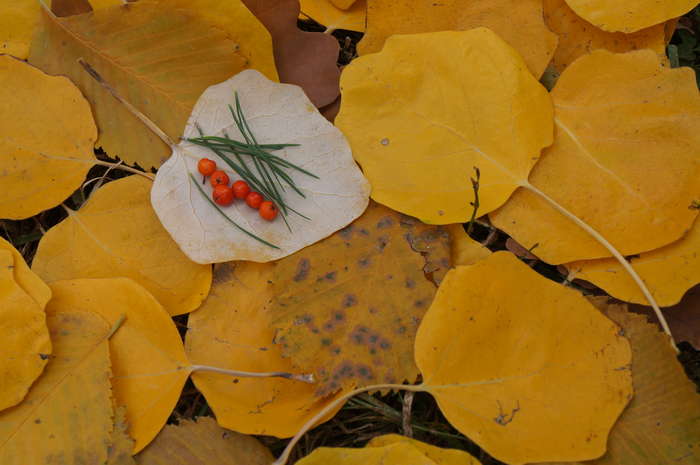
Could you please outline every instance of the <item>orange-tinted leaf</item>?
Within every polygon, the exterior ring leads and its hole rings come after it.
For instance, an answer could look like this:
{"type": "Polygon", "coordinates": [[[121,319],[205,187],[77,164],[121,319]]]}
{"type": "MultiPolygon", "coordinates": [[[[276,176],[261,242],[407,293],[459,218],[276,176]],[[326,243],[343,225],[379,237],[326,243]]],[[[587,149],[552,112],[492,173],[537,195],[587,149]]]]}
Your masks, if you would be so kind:
{"type": "Polygon", "coordinates": [[[450,236],[451,246],[451,261],[453,266],[464,265],[472,265],[490,255],[491,251],[478,242],[470,238],[467,234],[462,224],[453,224],[446,226],[450,236]]]}
{"type": "Polygon", "coordinates": [[[666,21],[683,15],[697,5],[697,0],[633,0],[621,1],[599,0],[565,0],[568,4],[580,17],[602,29],[608,31],[634,32],[666,21]]]}
{"type": "Polygon", "coordinates": [[[22,289],[22,290],[31,296],[38,305],[43,309],[51,297],[51,292],[48,286],[32,271],[24,260],[23,256],[8,242],[0,236],[0,250],[8,250],[13,257],[12,272],[15,281],[22,289]]]}
{"type": "Polygon", "coordinates": [[[368,442],[366,447],[385,447],[394,444],[405,444],[414,447],[435,463],[435,465],[479,465],[482,463],[465,451],[453,449],[445,449],[406,437],[394,434],[386,435],[375,437],[368,442]]]}
{"type": "Polygon", "coordinates": [[[343,9],[337,6],[330,0],[300,0],[302,17],[308,17],[321,24],[326,27],[326,34],[338,29],[350,30],[364,32],[366,23],[367,0],[359,0],[347,9],[343,9]]]}
{"type": "Polygon", "coordinates": [[[371,447],[362,449],[354,448],[341,448],[321,447],[316,449],[310,454],[296,463],[300,465],[401,465],[438,465],[415,447],[407,443],[394,443],[383,447],[371,447]]]}
{"type": "Polygon", "coordinates": [[[106,465],[137,465],[132,457],[132,453],[134,444],[134,440],[128,436],[128,423],[126,419],[126,409],[123,407],[116,407],[114,410],[114,428],[112,432],[111,440],[108,452],[108,457],[106,465]]]}
{"type": "Polygon", "coordinates": [[[38,2],[34,0],[18,0],[3,2],[0,6],[0,53],[12,55],[23,60],[27,57],[31,40],[39,20],[39,13],[40,7],[38,2]]]}

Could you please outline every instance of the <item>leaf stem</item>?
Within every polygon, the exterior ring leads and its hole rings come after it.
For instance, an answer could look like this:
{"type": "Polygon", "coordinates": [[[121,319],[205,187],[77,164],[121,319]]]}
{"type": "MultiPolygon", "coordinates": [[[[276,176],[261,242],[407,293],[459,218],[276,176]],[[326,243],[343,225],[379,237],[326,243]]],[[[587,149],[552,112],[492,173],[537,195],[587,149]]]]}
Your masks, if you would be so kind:
{"type": "Polygon", "coordinates": [[[96,165],[108,167],[132,173],[146,178],[152,181],[154,180],[154,176],[147,173],[131,167],[120,163],[113,163],[100,160],[97,160],[93,163],[96,165]]]}
{"type": "Polygon", "coordinates": [[[285,372],[250,372],[235,370],[225,369],[217,367],[202,365],[191,365],[192,372],[210,372],[233,376],[239,377],[258,378],[266,378],[277,377],[311,384],[316,383],[313,374],[296,374],[285,372]]]}

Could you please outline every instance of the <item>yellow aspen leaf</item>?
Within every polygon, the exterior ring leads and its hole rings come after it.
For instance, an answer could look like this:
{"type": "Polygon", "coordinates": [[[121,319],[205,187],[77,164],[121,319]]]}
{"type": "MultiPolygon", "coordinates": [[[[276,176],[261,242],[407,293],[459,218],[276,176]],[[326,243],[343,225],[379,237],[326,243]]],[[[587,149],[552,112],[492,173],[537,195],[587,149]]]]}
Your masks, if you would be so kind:
{"type": "Polygon", "coordinates": [[[0,56],[0,125],[0,170],[2,174],[3,192],[0,198],[0,218],[19,219],[30,217],[59,204],[72,194],[82,183],[94,160],[93,147],[97,132],[89,105],[78,89],[65,77],[49,76],[27,63],[9,56],[0,56]]]}
{"type": "Polygon", "coordinates": [[[468,265],[472,265],[481,260],[491,255],[491,251],[480,243],[472,239],[467,234],[462,224],[454,224],[446,226],[450,236],[451,248],[451,262],[453,266],[468,265]]]}
{"type": "Polygon", "coordinates": [[[600,48],[619,53],[642,49],[652,49],[661,57],[665,59],[666,41],[666,23],[659,24],[628,34],[621,32],[608,32],[598,28],[579,17],[567,4],[565,0],[544,0],[543,4],[545,21],[548,27],[559,36],[559,42],[551,63],[557,72],[561,73],[565,68],[579,57],[600,48]]]}
{"type": "MultiPolygon", "coordinates": [[[[431,0],[420,0],[409,2],[402,0],[369,1],[367,8],[367,28],[366,33],[358,45],[358,53],[362,55],[379,52],[389,36],[397,34],[410,34],[450,30],[463,31],[479,27],[485,27],[491,29],[516,50],[520,53],[532,74],[539,78],[552,58],[557,45],[557,36],[548,29],[543,21],[542,0],[471,0],[467,2],[456,0],[445,0],[438,2],[431,0]]],[[[449,53],[451,44],[435,44],[434,52],[449,53]]],[[[485,51],[478,69],[494,65],[485,51]]],[[[455,59],[453,51],[451,59],[455,59]]]]}
{"type": "Polygon", "coordinates": [[[474,194],[469,179],[475,166],[481,170],[479,214],[485,214],[501,206],[528,175],[541,150],[552,142],[552,104],[546,89],[532,77],[518,53],[489,29],[479,28],[468,31],[391,36],[380,53],[361,56],[346,67],[341,77],[342,103],[336,123],[349,140],[355,157],[372,185],[372,199],[428,223],[447,224],[467,221],[471,217],[474,194]],[[461,59],[455,59],[453,50],[461,50],[461,59]]]}
{"type": "Polygon", "coordinates": [[[329,1],[337,8],[346,10],[350,8],[358,2],[358,0],[331,0],[329,1]]]}
{"type": "Polygon", "coordinates": [[[133,279],[151,293],[171,315],[187,313],[197,308],[207,295],[211,282],[211,267],[193,263],[183,254],[159,221],[150,204],[151,182],[138,176],[131,176],[103,185],[79,211],[69,210],[69,217],[52,228],[42,237],[31,269],[47,282],[68,279],[126,277],[133,279]]]}
{"type": "MultiPolygon", "coordinates": [[[[230,262],[215,265],[213,288],[200,309],[189,316],[185,348],[192,363],[226,369],[257,372],[300,372],[281,353],[280,347],[272,343],[275,335],[266,306],[273,295],[271,281],[275,267],[274,263],[230,262]]],[[[192,379],[213,410],[220,426],[248,434],[261,434],[283,437],[293,436],[310,416],[315,414],[341,394],[320,399],[315,396],[315,385],[279,378],[233,378],[229,375],[200,371],[192,373],[192,379]]],[[[337,409],[329,413],[328,420],[336,413],[337,409]]]]}
{"type": "Polygon", "coordinates": [[[14,56],[21,59],[26,59],[28,55],[32,37],[39,21],[39,13],[40,9],[39,2],[35,0],[17,0],[3,2],[0,6],[0,54],[6,54],[14,56]]]}
{"type": "Polygon", "coordinates": [[[137,465],[222,465],[226,464],[235,465],[269,465],[274,459],[270,451],[255,438],[221,428],[212,417],[199,417],[196,421],[186,420],[180,421],[178,425],[167,425],[153,442],[143,451],[135,457],[137,465]]]}
{"type": "Polygon", "coordinates": [[[128,436],[128,423],[126,419],[126,410],[123,406],[114,408],[114,426],[108,452],[108,457],[106,465],[137,465],[132,456],[132,452],[134,444],[134,440],[128,436]]]}
{"type": "Polygon", "coordinates": [[[51,297],[51,292],[48,286],[32,271],[24,260],[23,256],[8,242],[0,236],[0,250],[8,250],[11,254],[13,258],[12,271],[13,277],[16,283],[43,309],[51,297]]]}
{"type": "Polygon", "coordinates": [[[96,145],[103,148],[110,156],[118,157],[131,164],[136,163],[146,169],[160,166],[169,156],[170,148],[133,115],[76,62],[81,58],[91,65],[118,93],[154,122],[174,140],[179,138],[195,102],[203,90],[210,85],[224,80],[248,66],[248,59],[236,49],[236,43],[228,38],[225,32],[185,12],[154,1],[142,0],[128,5],[100,9],[88,14],[58,18],[43,10],[40,28],[32,44],[29,62],[50,74],[65,74],[76,84],[91,104],[100,133],[96,145]]]}
{"type": "Polygon", "coordinates": [[[100,316],[81,313],[64,313],[47,317],[54,350],[44,373],[33,386],[22,403],[14,408],[0,412],[0,463],[7,465],[46,464],[53,463],[78,464],[100,464],[106,462],[112,425],[112,406],[110,384],[111,375],[108,342],[109,326],[100,316]]]}
{"type": "Polygon", "coordinates": [[[329,33],[335,30],[340,29],[364,32],[366,23],[367,0],[359,0],[352,5],[349,9],[345,10],[336,6],[329,0],[300,0],[302,17],[307,17],[326,27],[326,32],[329,33]]]}
{"type": "Polygon", "coordinates": [[[361,449],[355,448],[340,448],[322,447],[315,449],[312,453],[295,463],[301,465],[403,465],[440,465],[440,463],[432,460],[411,444],[403,442],[398,442],[381,447],[370,447],[361,449]]]}
{"type": "MultiPolygon", "coordinates": [[[[696,220],[694,226],[682,239],[664,247],[629,258],[630,262],[647,285],[659,305],[665,307],[677,304],[687,290],[700,282],[700,220],[696,220]]],[[[610,259],[586,260],[566,264],[567,269],[575,273],[575,278],[588,281],[603,289],[610,295],[623,301],[647,305],[647,301],[637,286],[616,260],[610,259]]]]}
{"type": "Polygon", "coordinates": [[[586,460],[596,458],[603,454],[610,429],[632,396],[629,343],[621,335],[617,326],[602,315],[578,293],[540,276],[508,252],[498,252],[472,266],[455,268],[448,273],[418,331],[415,348],[416,362],[423,376],[421,389],[431,393],[449,422],[497,459],[512,464],[519,464],[552,460],[586,460]]]}
{"type": "Polygon", "coordinates": [[[384,447],[394,444],[406,444],[412,446],[418,450],[437,465],[481,465],[481,462],[465,451],[453,449],[446,449],[438,447],[413,439],[407,437],[394,434],[379,436],[372,439],[365,446],[369,448],[384,447]]]}
{"type": "Polygon", "coordinates": [[[610,305],[599,301],[594,304],[622,328],[631,345],[632,351],[632,377],[634,388],[634,397],[613,428],[608,441],[608,449],[605,455],[599,459],[582,463],[566,462],[570,465],[635,465],[668,464],[692,465],[698,463],[698,451],[700,447],[700,402],[695,386],[687,377],[667,336],[659,331],[655,325],[648,323],[645,316],[628,312],[625,305],[610,305]]]}
{"type": "Polygon", "coordinates": [[[89,0],[90,5],[92,6],[93,10],[95,10],[117,6],[122,6],[129,0],[89,0]]]}
{"type": "Polygon", "coordinates": [[[158,433],[167,420],[179,399],[182,388],[189,375],[189,365],[180,336],[171,318],[159,303],[143,288],[130,279],[116,278],[112,279],[81,279],[52,282],[51,286],[53,297],[46,310],[48,315],[59,314],[66,311],[98,314],[111,324],[116,325],[124,315],[125,320],[109,341],[113,374],[112,384],[116,404],[126,406],[126,418],[129,424],[129,434],[135,441],[133,452],[137,452],[147,445],[158,433]]]}
{"type": "MultiPolygon", "coordinates": [[[[282,346],[282,352],[303,372],[314,372],[317,381],[316,395],[324,396],[344,388],[415,380],[417,373],[411,351],[417,328],[436,291],[434,283],[429,280],[424,269],[427,261],[411,247],[416,237],[440,237],[431,233],[435,228],[410,219],[404,220],[400,214],[377,204],[371,204],[363,216],[341,231],[276,263],[272,278],[272,294],[269,309],[273,327],[279,328],[274,341],[282,346]]],[[[449,248],[444,248],[445,257],[449,269],[449,248]]]]}
{"type": "Polygon", "coordinates": [[[32,384],[43,371],[52,349],[44,312],[44,305],[37,303],[22,287],[16,280],[13,271],[17,262],[10,251],[3,247],[0,250],[0,339],[2,345],[0,363],[0,411],[21,402],[32,384]]]}
{"type": "MultiPolygon", "coordinates": [[[[700,191],[700,99],[693,71],[688,68],[670,69],[663,66],[654,52],[646,50],[617,55],[602,49],[580,58],[565,70],[552,93],[555,106],[555,143],[546,150],[530,176],[530,183],[599,232],[625,256],[658,248],[679,239],[691,226],[698,212],[689,207],[700,191]]],[[[545,262],[555,264],[610,256],[610,252],[592,237],[556,210],[540,196],[520,188],[503,207],[490,215],[492,222],[545,262]]]]}
{"type": "Polygon", "coordinates": [[[692,9],[698,4],[697,0],[629,0],[621,1],[599,0],[566,0],[567,4],[582,18],[592,24],[606,31],[619,31],[630,33],[652,26],[683,15],[692,9]]]}

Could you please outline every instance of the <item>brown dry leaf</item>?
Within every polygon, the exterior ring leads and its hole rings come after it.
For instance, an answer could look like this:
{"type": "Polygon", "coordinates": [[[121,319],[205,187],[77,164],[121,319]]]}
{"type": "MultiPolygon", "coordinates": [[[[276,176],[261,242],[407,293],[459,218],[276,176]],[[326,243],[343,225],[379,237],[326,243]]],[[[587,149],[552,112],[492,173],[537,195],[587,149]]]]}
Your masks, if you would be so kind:
{"type": "MultiPolygon", "coordinates": [[[[694,73],[690,68],[669,69],[660,63],[656,54],[648,50],[619,54],[599,50],[580,58],[565,70],[552,93],[555,106],[555,142],[544,153],[530,175],[530,183],[598,231],[625,256],[657,248],[679,239],[691,226],[698,212],[688,208],[700,191],[700,101],[694,73]]],[[[582,229],[553,208],[542,197],[520,188],[502,208],[490,214],[491,221],[528,249],[538,244],[535,253],[544,261],[553,264],[611,256],[608,250],[582,229]]]]}
{"type": "Polygon", "coordinates": [[[315,32],[307,32],[297,29],[297,21],[300,11],[299,0],[242,0],[259,20],[263,23],[272,36],[275,60],[280,82],[294,84],[302,87],[311,101],[319,108],[332,103],[339,95],[339,81],[340,71],[336,65],[339,52],[339,44],[332,35],[315,32]]]}
{"type": "Polygon", "coordinates": [[[0,198],[0,218],[19,219],[30,217],[59,204],[72,194],[82,183],[94,160],[93,147],[97,132],[90,108],[78,89],[67,78],[50,76],[24,62],[9,56],[0,56],[0,154],[0,172],[2,176],[2,194],[0,198]]]}
{"type": "Polygon", "coordinates": [[[248,58],[236,49],[236,43],[229,39],[225,32],[185,12],[151,0],[142,0],[127,5],[100,9],[88,14],[58,19],[45,10],[42,16],[42,25],[32,44],[29,62],[49,73],[66,75],[77,85],[92,105],[100,134],[96,145],[102,147],[111,157],[118,157],[129,163],[137,163],[144,168],[157,167],[170,156],[170,148],[164,143],[88,74],[77,62],[80,57],[88,63],[127,100],[153,121],[174,140],[179,139],[194,104],[201,92],[210,85],[224,80],[249,66],[248,58]]]}
{"type": "Polygon", "coordinates": [[[491,255],[491,251],[480,243],[472,239],[467,234],[462,224],[459,223],[445,226],[449,232],[451,247],[451,260],[452,266],[467,265],[471,265],[491,255]]]}
{"type": "Polygon", "coordinates": [[[586,460],[599,457],[605,450],[608,432],[632,396],[629,344],[621,335],[618,327],[602,315],[578,293],[540,276],[508,252],[497,252],[473,266],[455,268],[448,273],[418,331],[415,347],[416,362],[423,376],[422,390],[432,393],[450,423],[496,458],[511,465],[552,460],[586,460]]]}
{"type": "Polygon", "coordinates": [[[128,436],[128,423],[126,419],[126,409],[123,407],[114,407],[114,426],[111,438],[106,465],[137,465],[132,457],[132,453],[134,444],[134,440],[128,436]]]}
{"type": "Polygon", "coordinates": [[[544,0],[543,4],[545,21],[548,27],[559,36],[559,42],[551,64],[559,74],[579,57],[601,48],[618,53],[641,49],[652,49],[665,61],[666,37],[666,23],[659,24],[630,34],[603,31],[582,19],[568,6],[565,0],[544,0]]]}
{"type": "Polygon", "coordinates": [[[590,23],[606,31],[619,31],[630,33],[652,26],[683,15],[691,10],[698,4],[697,0],[631,0],[621,1],[599,0],[566,0],[567,4],[581,17],[590,23]]]}
{"type": "Polygon", "coordinates": [[[3,1],[0,5],[0,54],[8,54],[21,59],[26,59],[28,55],[31,40],[39,20],[39,2],[35,0],[16,0],[12,1],[3,1]]]}
{"type": "Polygon", "coordinates": [[[302,17],[307,17],[326,27],[325,33],[329,34],[338,29],[350,30],[355,31],[364,32],[366,24],[366,20],[367,0],[359,0],[346,10],[338,7],[330,0],[300,0],[302,17]]]}
{"type": "Polygon", "coordinates": [[[66,311],[98,314],[112,325],[117,324],[122,317],[126,318],[109,342],[113,374],[112,385],[117,405],[126,406],[126,418],[129,424],[129,434],[134,440],[133,453],[138,452],[156,436],[167,420],[174,408],[190,372],[182,341],[172,319],[159,303],[143,288],[130,279],[117,278],[113,279],[81,279],[52,282],[53,297],[46,309],[48,315],[58,314],[66,311]]]}
{"type": "Polygon", "coordinates": [[[178,425],[167,425],[154,441],[143,451],[135,457],[138,465],[269,465],[274,459],[270,451],[255,438],[221,428],[212,417],[199,417],[196,421],[186,420],[180,421],[178,425]]]}
{"type": "MultiPolygon", "coordinates": [[[[644,316],[626,312],[626,305],[608,305],[605,298],[592,301],[606,315],[621,326],[632,347],[632,377],[634,388],[634,397],[611,431],[606,454],[599,459],[581,463],[566,462],[570,465],[640,465],[660,464],[696,465],[700,458],[700,399],[695,386],[687,377],[667,336],[659,331],[655,325],[647,322],[644,316]]],[[[576,393],[580,392],[577,385],[576,393]]]]}
{"type": "Polygon", "coordinates": [[[279,328],[274,341],[282,346],[282,351],[301,372],[313,372],[317,378],[316,395],[323,396],[343,388],[414,380],[417,374],[411,350],[416,330],[435,293],[435,284],[426,277],[426,260],[415,250],[433,246],[443,255],[439,261],[436,255],[429,259],[427,266],[440,262],[445,270],[449,268],[449,247],[441,242],[446,233],[435,227],[426,225],[372,202],[364,215],[343,230],[278,262],[272,277],[271,301],[269,306],[273,327],[279,328]]]}
{"type": "MultiPolygon", "coordinates": [[[[557,36],[546,27],[543,19],[542,0],[471,0],[467,2],[456,0],[445,0],[438,2],[427,0],[406,1],[402,0],[369,1],[367,8],[367,26],[366,33],[358,45],[358,53],[362,55],[379,52],[389,36],[397,34],[409,34],[450,30],[467,30],[478,27],[485,27],[491,29],[521,54],[533,75],[539,79],[554,54],[557,44],[557,36]]],[[[445,47],[455,60],[454,48],[446,44],[445,47]]],[[[485,58],[484,66],[490,62],[485,58]]]]}
{"type": "Polygon", "coordinates": [[[47,282],[69,279],[127,277],[132,279],[148,290],[172,316],[187,313],[197,308],[207,295],[211,282],[211,266],[194,264],[183,254],[157,218],[150,204],[151,181],[138,176],[130,176],[109,183],[100,188],[79,211],[69,210],[69,217],[52,228],[42,237],[31,269],[47,282]]]}
{"type": "MultiPolygon", "coordinates": [[[[271,279],[276,265],[272,263],[231,262],[216,265],[211,293],[200,309],[189,316],[186,349],[192,363],[228,369],[259,372],[299,372],[281,353],[280,347],[272,343],[275,333],[270,323],[266,306],[273,296],[271,279]]],[[[227,428],[248,434],[262,434],[280,437],[293,436],[308,419],[341,394],[320,399],[315,396],[316,386],[280,378],[232,378],[231,376],[207,372],[194,372],[191,377],[198,389],[203,393],[216,416],[218,423],[227,428]]],[[[337,409],[329,413],[328,419],[336,413],[337,409]]]]}
{"type": "Polygon", "coordinates": [[[365,447],[385,447],[394,444],[407,444],[417,449],[428,458],[435,462],[436,465],[479,465],[482,463],[467,452],[461,450],[440,448],[411,438],[394,434],[386,435],[375,437],[369,441],[365,447]]]}
{"type": "MultiPolygon", "coordinates": [[[[680,303],[671,307],[662,309],[674,337],[676,341],[688,341],[696,350],[700,350],[700,286],[695,286],[684,295],[680,303]]],[[[654,318],[653,310],[651,307],[634,304],[629,307],[633,311],[647,314],[650,318],[654,318]]]]}
{"type": "Polygon", "coordinates": [[[47,317],[54,350],[44,373],[32,387],[24,401],[14,408],[0,412],[0,462],[4,465],[50,464],[98,464],[106,462],[112,427],[112,407],[110,383],[111,375],[108,342],[109,326],[100,316],[81,313],[64,313],[47,317]]]}

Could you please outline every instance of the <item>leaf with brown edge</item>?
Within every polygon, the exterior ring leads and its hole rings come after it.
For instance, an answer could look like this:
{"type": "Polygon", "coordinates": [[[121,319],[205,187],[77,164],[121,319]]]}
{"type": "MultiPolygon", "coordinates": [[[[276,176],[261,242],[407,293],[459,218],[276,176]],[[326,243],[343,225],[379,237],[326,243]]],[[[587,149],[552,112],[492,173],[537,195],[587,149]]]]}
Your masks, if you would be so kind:
{"type": "Polygon", "coordinates": [[[606,297],[591,300],[606,315],[621,326],[632,347],[632,378],[634,389],[634,397],[611,431],[606,454],[597,460],[582,462],[565,462],[571,465],[635,465],[668,464],[691,465],[697,464],[700,453],[700,400],[695,386],[687,377],[667,336],[658,330],[654,324],[648,322],[644,316],[628,312],[625,305],[608,304],[606,297]]]}
{"type": "Polygon", "coordinates": [[[199,417],[196,421],[188,420],[181,420],[178,425],[168,424],[151,445],[135,457],[136,461],[139,465],[245,465],[268,465],[273,461],[273,457],[269,450],[255,438],[221,428],[212,417],[199,417]]]}
{"type": "Polygon", "coordinates": [[[394,444],[407,444],[417,449],[428,458],[434,461],[435,465],[481,465],[481,462],[467,452],[461,450],[444,448],[437,447],[411,438],[394,434],[389,434],[375,437],[370,440],[365,447],[385,447],[394,444]]]}
{"type": "Polygon", "coordinates": [[[297,28],[297,21],[300,11],[299,0],[241,0],[265,26],[272,36],[275,60],[280,82],[298,85],[304,90],[313,104],[320,108],[332,103],[339,96],[339,81],[340,71],[336,65],[339,52],[339,45],[336,39],[329,34],[302,31],[297,28]]]}
{"type": "Polygon", "coordinates": [[[249,62],[243,54],[236,51],[236,44],[222,31],[184,11],[152,0],[142,0],[124,5],[98,9],[92,13],[59,19],[46,10],[42,13],[41,26],[33,41],[28,62],[51,74],[65,74],[76,84],[91,104],[100,133],[96,144],[113,157],[118,157],[130,164],[137,163],[144,168],[157,167],[169,157],[170,149],[76,62],[80,58],[91,65],[117,92],[151,120],[175,141],[179,138],[196,100],[204,89],[246,68],[249,62]]]}
{"type": "MultiPolygon", "coordinates": [[[[548,29],[544,23],[541,0],[471,0],[467,2],[456,0],[445,0],[438,2],[431,0],[384,0],[367,2],[367,28],[364,36],[358,45],[358,54],[363,55],[379,52],[389,36],[400,34],[410,34],[451,30],[463,31],[479,27],[485,27],[491,29],[521,54],[532,74],[539,79],[553,55],[557,44],[557,36],[548,29]]],[[[445,45],[448,49],[452,46],[445,45]]]]}
{"type": "Polygon", "coordinates": [[[112,380],[115,401],[118,405],[126,407],[126,418],[129,424],[129,434],[135,441],[132,452],[136,453],[148,444],[157,434],[166,422],[174,408],[190,372],[188,360],[178,331],[169,315],[152,295],[132,280],[123,278],[108,279],[81,279],[51,282],[53,297],[46,309],[48,315],[59,315],[65,312],[81,312],[99,315],[114,326],[125,316],[118,330],[109,341],[114,376],[112,380]]]}
{"type": "Polygon", "coordinates": [[[444,280],[418,331],[415,346],[416,362],[423,376],[423,384],[418,388],[432,394],[449,422],[497,459],[513,465],[554,460],[586,460],[599,457],[605,450],[608,433],[633,394],[629,365],[631,358],[629,344],[621,335],[618,327],[602,315],[578,293],[540,276],[508,252],[497,252],[472,266],[460,266],[450,271],[444,280]]]}
{"type": "Polygon", "coordinates": [[[106,462],[112,426],[112,407],[110,381],[111,374],[108,341],[110,326],[100,316],[81,313],[64,313],[48,317],[48,323],[54,348],[53,353],[44,373],[32,387],[24,401],[16,407],[0,412],[0,463],[6,465],[49,464],[60,458],[60,463],[73,464],[97,464],[106,462]]]}
{"type": "MultiPolygon", "coordinates": [[[[280,346],[272,343],[275,334],[267,307],[272,295],[272,281],[275,263],[231,262],[215,265],[212,290],[200,309],[189,316],[185,350],[193,363],[227,369],[260,372],[277,372],[300,373],[287,357],[283,359],[280,346]]],[[[320,399],[315,396],[316,386],[280,378],[232,378],[226,375],[196,370],[192,375],[195,385],[204,395],[216,416],[218,423],[224,427],[247,434],[264,434],[279,437],[293,436],[307,420],[344,392],[320,399]]],[[[341,405],[325,419],[330,419],[341,405]]]]}
{"type": "MultiPolygon", "coordinates": [[[[272,278],[271,300],[268,308],[273,327],[278,329],[274,341],[281,345],[283,354],[302,372],[313,372],[317,378],[316,395],[323,397],[340,389],[358,386],[414,380],[417,374],[411,351],[416,330],[435,293],[435,286],[425,274],[426,259],[412,248],[412,237],[439,238],[441,234],[436,227],[426,225],[372,202],[364,215],[344,229],[321,241],[277,262],[272,278]]],[[[449,249],[428,240],[425,246],[438,245],[449,264],[449,249]]]]}
{"type": "MultiPolygon", "coordinates": [[[[688,208],[700,191],[700,100],[694,73],[690,68],[669,69],[659,62],[657,54],[647,49],[618,55],[605,50],[596,50],[592,54],[583,56],[565,70],[552,93],[555,109],[555,139],[553,145],[546,150],[530,174],[529,182],[600,233],[624,255],[631,255],[661,247],[679,239],[691,226],[698,212],[688,208]]],[[[491,221],[528,249],[538,244],[534,253],[547,263],[555,264],[611,256],[608,249],[532,191],[519,188],[501,209],[490,214],[491,221]]]]}
{"type": "MultiPolygon", "coordinates": [[[[700,284],[689,290],[683,297],[679,303],[671,307],[662,309],[676,341],[686,341],[692,345],[696,350],[700,350],[700,284]]],[[[653,318],[653,308],[646,306],[635,304],[629,306],[633,312],[646,314],[653,318]]]]}

